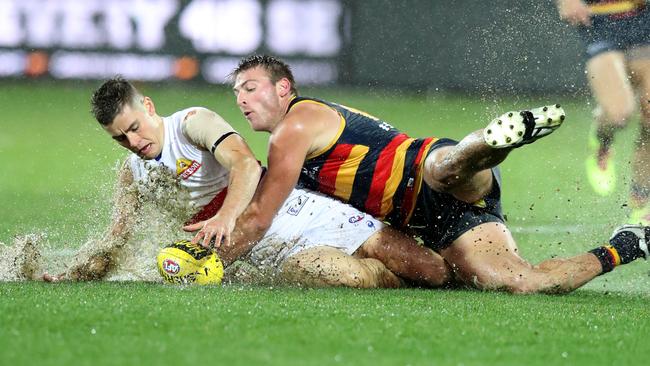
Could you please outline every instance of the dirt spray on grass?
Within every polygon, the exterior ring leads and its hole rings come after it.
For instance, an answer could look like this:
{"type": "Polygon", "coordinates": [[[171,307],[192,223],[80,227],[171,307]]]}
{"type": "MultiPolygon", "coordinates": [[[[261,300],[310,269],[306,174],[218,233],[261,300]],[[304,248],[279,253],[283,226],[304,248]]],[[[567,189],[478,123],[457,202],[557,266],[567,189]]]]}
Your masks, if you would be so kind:
{"type": "MultiPolygon", "coordinates": [[[[180,185],[176,176],[166,168],[147,164],[148,175],[144,180],[134,182],[130,187],[118,187],[137,197],[132,207],[113,207],[113,221],[117,220],[116,214],[122,216],[127,227],[128,236],[126,242],[111,235],[111,228],[95,228],[98,234],[89,236],[78,248],[63,248],[60,244],[48,242],[47,233],[38,233],[16,236],[11,244],[0,243],[0,281],[13,281],[42,280],[43,273],[64,274],[69,278],[82,267],[98,267],[106,272],[100,279],[116,281],[134,281],[163,282],[156,267],[156,257],[160,249],[178,240],[192,238],[192,234],[183,231],[182,227],[189,217],[193,216],[200,209],[191,204],[189,192],[180,185]],[[110,264],[105,269],[102,264],[93,263],[95,258],[110,256],[110,264]]],[[[234,263],[225,270],[224,283],[269,283],[274,277],[270,270],[267,276],[255,266],[244,260],[234,263]]]]}

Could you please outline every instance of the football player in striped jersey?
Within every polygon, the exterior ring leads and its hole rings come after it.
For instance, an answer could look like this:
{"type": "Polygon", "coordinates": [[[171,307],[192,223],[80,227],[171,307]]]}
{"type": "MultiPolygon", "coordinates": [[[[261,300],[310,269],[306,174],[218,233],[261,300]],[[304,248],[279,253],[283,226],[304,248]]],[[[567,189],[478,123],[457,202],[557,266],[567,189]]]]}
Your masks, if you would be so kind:
{"type": "Polygon", "coordinates": [[[279,208],[296,184],[333,196],[359,209],[419,236],[425,244],[440,253],[452,267],[458,279],[467,284],[483,289],[503,289],[514,292],[564,292],[572,290],[616,266],[647,255],[645,242],[648,231],[641,226],[618,230],[607,245],[568,259],[550,259],[535,266],[520,257],[513,237],[505,225],[500,202],[500,176],[497,166],[514,149],[548,135],[561,125],[566,115],[558,104],[525,111],[508,112],[496,118],[485,128],[469,134],[459,142],[437,137],[411,138],[381,119],[344,105],[298,95],[294,78],[288,65],[274,56],[254,55],[242,59],[232,74],[237,105],[253,129],[270,133],[267,171],[251,203],[242,215],[233,234],[237,245],[224,250],[245,253],[266,232],[279,208]]]}

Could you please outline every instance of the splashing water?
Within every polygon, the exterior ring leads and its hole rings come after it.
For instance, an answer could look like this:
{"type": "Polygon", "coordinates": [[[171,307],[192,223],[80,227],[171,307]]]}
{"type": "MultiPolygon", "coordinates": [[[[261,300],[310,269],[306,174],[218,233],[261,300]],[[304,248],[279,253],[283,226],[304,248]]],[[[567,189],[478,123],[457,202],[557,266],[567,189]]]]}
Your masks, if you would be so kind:
{"type": "Polygon", "coordinates": [[[28,235],[15,237],[13,245],[9,246],[0,242],[0,281],[20,281],[37,279],[43,270],[42,256],[39,249],[40,245],[44,238],[45,234],[30,234],[28,235]]]}
{"type": "MultiPolygon", "coordinates": [[[[87,238],[77,251],[70,249],[54,249],[62,246],[49,244],[46,233],[30,234],[16,237],[11,246],[0,242],[0,281],[40,280],[44,272],[49,271],[56,274],[63,272],[69,274],[77,267],[89,261],[93,256],[110,251],[114,256],[115,265],[110,268],[105,279],[111,281],[136,281],[163,282],[156,267],[156,257],[160,249],[180,239],[190,239],[193,234],[182,231],[183,224],[199,210],[191,202],[189,192],[181,186],[175,175],[166,168],[147,164],[148,173],[147,178],[133,183],[127,190],[137,195],[139,208],[136,214],[135,209],[126,210],[132,229],[132,234],[127,242],[116,250],[112,243],[105,240],[106,236],[98,235],[87,238]]],[[[267,284],[274,277],[271,270],[261,271],[249,262],[241,260],[234,263],[225,270],[224,283],[242,284],[246,283],[267,284]]]]}

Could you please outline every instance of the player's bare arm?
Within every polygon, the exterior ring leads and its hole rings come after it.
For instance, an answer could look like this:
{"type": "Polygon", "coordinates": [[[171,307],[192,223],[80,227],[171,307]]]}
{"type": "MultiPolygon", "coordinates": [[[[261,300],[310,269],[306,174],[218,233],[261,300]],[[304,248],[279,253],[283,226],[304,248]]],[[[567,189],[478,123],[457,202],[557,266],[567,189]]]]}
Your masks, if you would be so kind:
{"type": "Polygon", "coordinates": [[[217,243],[221,243],[222,239],[228,246],[237,219],[242,213],[251,200],[258,184],[261,173],[261,168],[257,160],[248,146],[226,121],[217,114],[206,109],[197,109],[190,112],[183,123],[183,133],[196,145],[213,153],[216,160],[229,171],[229,179],[228,192],[222,207],[215,216],[207,220],[183,227],[187,231],[198,231],[191,242],[196,243],[200,241],[203,246],[209,246],[212,239],[217,243]]]}
{"type": "Polygon", "coordinates": [[[112,218],[112,223],[108,233],[105,238],[116,247],[121,247],[125,245],[132,235],[133,226],[139,207],[138,193],[133,187],[134,179],[132,171],[128,165],[128,161],[125,161],[122,166],[119,175],[114,197],[114,210],[112,218]]]}
{"type": "Polygon", "coordinates": [[[298,109],[287,116],[284,121],[275,128],[269,140],[268,167],[267,172],[262,180],[255,196],[237,224],[238,229],[233,238],[234,244],[230,247],[221,248],[220,254],[225,262],[235,259],[249,251],[267,231],[279,209],[285,201],[297,182],[306,156],[321,148],[317,137],[322,129],[327,123],[327,118],[333,117],[327,113],[321,114],[308,114],[309,110],[298,109]]]}
{"type": "Polygon", "coordinates": [[[240,218],[233,239],[234,246],[222,248],[222,258],[226,261],[237,258],[246,253],[256,244],[269,228],[275,215],[297,183],[302,165],[310,145],[309,132],[300,125],[287,125],[280,129],[278,134],[272,135],[269,144],[268,169],[260,184],[258,191],[249,206],[240,218]]]}
{"type": "Polygon", "coordinates": [[[74,266],[67,271],[57,275],[52,275],[48,273],[43,273],[43,279],[48,282],[57,282],[66,280],[81,281],[102,280],[115,263],[116,256],[129,239],[138,213],[139,203],[136,191],[132,188],[133,176],[127,161],[123,165],[120,171],[114,196],[114,210],[111,224],[98,246],[99,250],[84,261],[74,266]]]}

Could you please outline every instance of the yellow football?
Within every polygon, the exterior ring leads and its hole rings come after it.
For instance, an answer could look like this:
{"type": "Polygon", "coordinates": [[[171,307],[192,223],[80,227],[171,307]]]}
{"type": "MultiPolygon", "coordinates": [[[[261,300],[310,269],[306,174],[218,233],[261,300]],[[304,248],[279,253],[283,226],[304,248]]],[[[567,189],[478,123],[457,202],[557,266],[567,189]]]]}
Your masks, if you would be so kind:
{"type": "Polygon", "coordinates": [[[219,257],[214,251],[206,249],[199,244],[194,244],[186,240],[180,240],[160,250],[157,256],[157,263],[158,269],[165,282],[171,283],[192,284],[206,285],[211,284],[220,284],[223,277],[224,271],[223,265],[219,257]]]}

